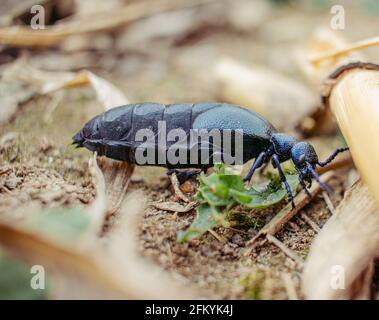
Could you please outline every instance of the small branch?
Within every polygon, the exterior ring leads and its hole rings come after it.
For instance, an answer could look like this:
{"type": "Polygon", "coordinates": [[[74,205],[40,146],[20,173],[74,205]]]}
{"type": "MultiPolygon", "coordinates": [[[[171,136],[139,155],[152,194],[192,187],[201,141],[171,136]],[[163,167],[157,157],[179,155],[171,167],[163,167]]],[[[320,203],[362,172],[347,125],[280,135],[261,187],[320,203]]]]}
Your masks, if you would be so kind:
{"type": "Polygon", "coordinates": [[[226,229],[228,229],[238,233],[245,234],[245,235],[249,234],[249,233],[243,230],[238,229],[231,227],[226,227],[226,229]]]}
{"type": "Polygon", "coordinates": [[[174,262],[173,257],[172,251],[171,249],[169,241],[168,243],[167,241],[165,245],[166,247],[167,255],[169,259],[171,265],[173,265],[173,260],[174,262]]]}
{"type": "MultiPolygon", "coordinates": [[[[250,240],[247,244],[250,248],[246,251],[245,255],[250,255],[251,251],[259,244],[259,239],[268,235],[275,235],[278,231],[282,229],[285,224],[314,198],[321,190],[320,186],[318,184],[314,183],[310,190],[311,195],[311,199],[306,195],[304,191],[301,191],[294,199],[296,207],[293,209],[290,203],[285,206],[274,218],[259,231],[257,235],[250,240]]],[[[329,171],[321,176],[320,178],[322,182],[327,183],[334,175],[334,171],[329,171]]]]}
{"type": "Polygon", "coordinates": [[[343,56],[353,51],[355,51],[366,48],[379,45],[379,37],[375,37],[373,38],[365,39],[357,42],[345,48],[341,49],[333,50],[312,58],[310,60],[311,63],[316,64],[326,59],[335,59],[341,56],[343,56]]]}
{"type": "Polygon", "coordinates": [[[324,199],[329,210],[332,214],[333,215],[335,214],[335,210],[334,206],[331,201],[329,195],[325,192],[323,192],[322,195],[324,199]]]}
{"type": "Polygon", "coordinates": [[[293,251],[286,246],[280,241],[278,239],[271,235],[267,235],[267,240],[271,243],[275,245],[289,257],[293,260],[301,267],[303,267],[304,263],[304,261],[293,251]]]}
{"type": "Polygon", "coordinates": [[[214,230],[210,229],[208,229],[208,232],[220,242],[222,243],[226,243],[228,241],[225,238],[217,234],[214,230]]]}
{"type": "Polygon", "coordinates": [[[321,229],[313,220],[309,218],[306,214],[303,213],[302,212],[301,217],[316,233],[318,233],[322,230],[321,229]]]}

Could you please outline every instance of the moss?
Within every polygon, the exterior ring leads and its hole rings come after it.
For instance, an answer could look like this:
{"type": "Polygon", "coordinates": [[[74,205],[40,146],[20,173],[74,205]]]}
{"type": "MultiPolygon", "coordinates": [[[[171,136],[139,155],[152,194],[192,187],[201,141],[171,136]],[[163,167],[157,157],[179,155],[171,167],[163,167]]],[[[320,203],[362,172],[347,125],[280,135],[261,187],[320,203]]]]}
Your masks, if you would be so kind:
{"type": "Polygon", "coordinates": [[[233,226],[235,226],[245,230],[251,229],[258,230],[263,227],[264,223],[260,218],[251,216],[248,212],[232,211],[231,213],[230,211],[228,218],[231,222],[233,226]]]}

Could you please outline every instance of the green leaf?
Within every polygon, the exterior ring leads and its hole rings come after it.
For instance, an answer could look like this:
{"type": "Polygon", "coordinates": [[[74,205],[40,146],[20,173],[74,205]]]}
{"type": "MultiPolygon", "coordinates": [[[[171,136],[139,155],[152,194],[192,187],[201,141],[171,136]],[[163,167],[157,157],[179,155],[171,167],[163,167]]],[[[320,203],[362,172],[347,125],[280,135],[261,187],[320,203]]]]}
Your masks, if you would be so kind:
{"type": "Polygon", "coordinates": [[[0,300],[9,299],[35,300],[46,299],[48,298],[48,286],[44,289],[32,289],[31,284],[31,280],[34,275],[32,274],[29,266],[19,261],[0,251],[0,300]]]}
{"type": "Polygon", "coordinates": [[[193,239],[198,237],[204,233],[208,230],[213,228],[218,225],[225,225],[226,222],[222,213],[218,211],[215,207],[204,204],[201,204],[198,208],[196,217],[194,221],[189,228],[185,231],[180,231],[177,236],[177,242],[185,242],[193,239]]]}
{"type": "MultiPolygon", "coordinates": [[[[274,177],[267,186],[267,187],[262,190],[258,191],[256,188],[252,188],[245,193],[251,196],[252,200],[248,203],[240,203],[249,208],[254,209],[266,208],[275,204],[282,200],[287,194],[285,188],[282,184],[280,180],[278,181],[274,177]]],[[[294,195],[299,184],[298,180],[297,175],[287,174],[286,178],[294,195]]]]}
{"type": "Polygon", "coordinates": [[[216,195],[210,188],[206,187],[201,187],[203,188],[200,188],[196,196],[195,195],[195,199],[200,199],[199,203],[205,203],[215,207],[223,206],[227,206],[230,202],[228,198],[221,198],[216,195]]]}
{"type": "Polygon", "coordinates": [[[226,185],[222,182],[220,178],[222,174],[218,175],[219,174],[212,174],[206,177],[203,173],[200,177],[200,182],[205,186],[216,196],[223,199],[227,198],[228,194],[228,190],[227,185],[226,185]]]}
{"type": "Polygon", "coordinates": [[[248,204],[252,202],[253,200],[252,196],[246,193],[247,192],[242,192],[232,189],[231,188],[230,192],[232,196],[233,196],[236,201],[242,204],[248,204]]]}
{"type": "MultiPolygon", "coordinates": [[[[270,179],[269,183],[259,187],[247,189],[244,184],[241,176],[234,173],[222,164],[216,164],[214,172],[210,176],[201,175],[199,179],[200,183],[198,192],[194,197],[200,204],[197,210],[197,214],[195,219],[191,226],[185,231],[180,231],[177,236],[177,241],[184,242],[198,237],[208,230],[218,226],[228,226],[228,213],[234,206],[241,205],[250,209],[259,209],[266,208],[282,200],[287,194],[287,193],[278,175],[271,174],[268,176],[270,179]]],[[[294,195],[299,183],[296,173],[290,168],[284,168],[286,178],[294,195]]]]}

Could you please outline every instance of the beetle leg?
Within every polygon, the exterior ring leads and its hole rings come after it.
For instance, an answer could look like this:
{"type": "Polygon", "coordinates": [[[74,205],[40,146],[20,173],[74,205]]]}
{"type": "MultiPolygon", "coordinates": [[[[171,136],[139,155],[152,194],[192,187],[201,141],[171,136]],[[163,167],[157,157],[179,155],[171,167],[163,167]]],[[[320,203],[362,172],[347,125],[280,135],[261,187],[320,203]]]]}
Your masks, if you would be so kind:
{"type": "Polygon", "coordinates": [[[306,193],[309,198],[311,198],[312,197],[310,192],[307,188],[306,184],[305,183],[299,175],[298,177],[299,181],[302,187],[306,193]]]}
{"type": "Polygon", "coordinates": [[[276,167],[278,170],[281,181],[284,183],[288,196],[288,198],[292,205],[292,208],[295,208],[295,204],[293,199],[293,195],[290,187],[287,181],[280,164],[279,158],[275,153],[272,157],[273,161],[274,162],[276,167]]]}
{"type": "Polygon", "coordinates": [[[243,180],[246,181],[250,181],[256,169],[260,167],[263,163],[265,160],[267,154],[265,153],[267,152],[261,152],[258,157],[254,160],[254,162],[247,175],[243,180]]]}
{"type": "Polygon", "coordinates": [[[313,177],[315,179],[322,189],[326,191],[329,195],[333,194],[333,190],[330,187],[320,180],[320,178],[317,173],[312,167],[309,163],[308,165],[308,169],[313,177]]]}
{"type": "Polygon", "coordinates": [[[198,175],[203,171],[203,169],[194,171],[182,171],[175,169],[170,169],[167,171],[167,175],[177,174],[175,175],[180,176],[184,176],[189,177],[193,176],[198,175]]]}

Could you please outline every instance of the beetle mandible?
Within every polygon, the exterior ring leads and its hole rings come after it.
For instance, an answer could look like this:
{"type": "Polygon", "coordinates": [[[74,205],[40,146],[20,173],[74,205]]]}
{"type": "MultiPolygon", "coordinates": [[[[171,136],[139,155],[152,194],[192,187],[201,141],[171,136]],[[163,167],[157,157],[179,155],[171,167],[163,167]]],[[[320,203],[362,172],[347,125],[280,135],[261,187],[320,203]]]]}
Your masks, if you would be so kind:
{"type": "MultiPolygon", "coordinates": [[[[265,119],[257,113],[239,106],[223,103],[171,104],[167,105],[156,103],[141,103],[121,106],[109,110],[93,118],[73,137],[73,143],[80,147],[84,147],[107,157],[140,165],[135,157],[136,151],[142,142],[136,139],[137,132],[141,129],[149,129],[155,136],[159,136],[158,122],[165,121],[167,130],[180,128],[188,137],[191,130],[216,130],[235,132],[242,131],[243,145],[243,164],[251,159],[255,159],[244,181],[250,181],[256,169],[268,164],[271,158],[272,165],[278,170],[281,180],[285,186],[289,201],[295,206],[291,190],[281,167],[282,162],[292,159],[298,174],[299,182],[309,197],[310,193],[308,189],[314,178],[324,190],[330,193],[331,189],[320,180],[316,170],[316,166],[324,166],[332,161],[340,153],[349,149],[347,148],[340,148],[336,150],[324,161],[320,161],[312,145],[308,142],[300,141],[289,135],[279,132],[265,119]]],[[[150,163],[146,165],[164,166],[169,169],[168,173],[196,174],[212,166],[215,149],[213,143],[208,141],[206,146],[210,151],[210,157],[206,163],[186,161],[182,163],[170,163],[170,161],[150,163]],[[202,170],[183,172],[175,169],[198,168],[202,170]]],[[[157,142],[150,146],[156,154],[160,147],[157,142]]],[[[165,141],[164,148],[168,148],[173,141],[165,141]]],[[[219,146],[222,155],[224,150],[219,146]]]]}

